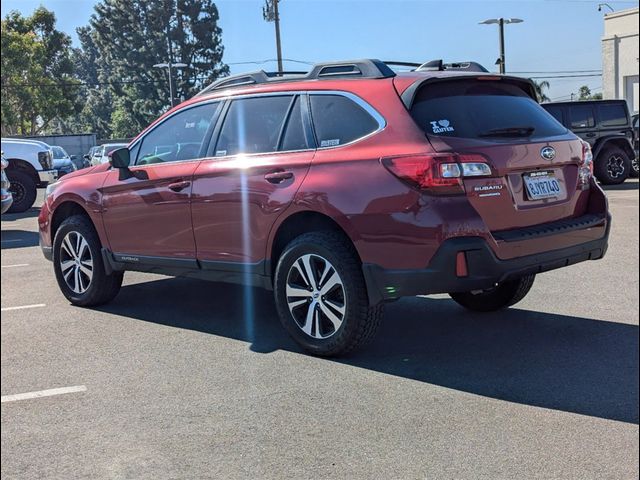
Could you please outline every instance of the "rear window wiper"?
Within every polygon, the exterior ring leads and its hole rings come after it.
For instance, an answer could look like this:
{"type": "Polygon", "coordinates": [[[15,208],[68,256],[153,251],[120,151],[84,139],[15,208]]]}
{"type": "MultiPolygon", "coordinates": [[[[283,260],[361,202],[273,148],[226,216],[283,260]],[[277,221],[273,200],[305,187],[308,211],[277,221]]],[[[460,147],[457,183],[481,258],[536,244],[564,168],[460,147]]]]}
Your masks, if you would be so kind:
{"type": "Polygon", "coordinates": [[[482,132],[477,136],[482,137],[527,137],[532,135],[535,130],[535,127],[510,127],[508,128],[498,128],[489,130],[485,132],[482,132]]]}

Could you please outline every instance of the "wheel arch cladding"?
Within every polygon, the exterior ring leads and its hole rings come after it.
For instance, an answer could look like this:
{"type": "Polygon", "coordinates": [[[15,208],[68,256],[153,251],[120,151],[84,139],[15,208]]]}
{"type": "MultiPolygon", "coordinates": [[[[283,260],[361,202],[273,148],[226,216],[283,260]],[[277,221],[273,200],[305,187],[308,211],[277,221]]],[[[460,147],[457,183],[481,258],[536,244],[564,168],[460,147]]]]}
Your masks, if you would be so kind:
{"type": "Polygon", "coordinates": [[[79,215],[86,216],[93,226],[94,230],[96,230],[93,220],[85,208],[75,201],[70,200],[66,200],[56,207],[55,211],[53,213],[51,223],[51,240],[52,242],[58,229],[64,220],[74,215],[79,215]]]}
{"type": "Polygon", "coordinates": [[[26,161],[21,159],[10,158],[6,160],[8,160],[9,164],[6,171],[17,170],[22,171],[26,173],[33,179],[35,183],[39,183],[39,179],[38,174],[36,170],[33,165],[26,161]]]}
{"type": "Polygon", "coordinates": [[[359,262],[363,263],[352,240],[343,228],[332,218],[322,213],[314,211],[299,211],[286,218],[278,227],[273,240],[270,255],[270,271],[267,273],[273,276],[279,259],[287,244],[297,237],[305,233],[317,231],[330,231],[339,233],[347,240],[349,245],[359,262]]]}
{"type": "Polygon", "coordinates": [[[595,157],[597,161],[602,153],[606,152],[607,148],[613,146],[617,147],[621,149],[626,153],[630,160],[634,159],[636,155],[630,143],[626,137],[617,136],[615,137],[609,137],[604,139],[600,142],[596,148],[595,157]]]}

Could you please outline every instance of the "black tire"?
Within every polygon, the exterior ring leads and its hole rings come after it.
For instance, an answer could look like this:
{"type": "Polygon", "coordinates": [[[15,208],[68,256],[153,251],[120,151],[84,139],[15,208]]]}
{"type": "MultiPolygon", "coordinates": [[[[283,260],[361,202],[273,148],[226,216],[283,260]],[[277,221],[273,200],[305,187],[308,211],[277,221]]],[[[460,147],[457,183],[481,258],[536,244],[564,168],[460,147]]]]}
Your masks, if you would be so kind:
{"type": "Polygon", "coordinates": [[[64,220],[56,232],[53,244],[53,259],[55,275],[60,289],[64,295],[72,304],[84,307],[97,306],[111,301],[119,292],[123,279],[123,272],[113,272],[110,276],[106,274],[102,257],[100,240],[90,219],[83,215],[74,215],[64,220]],[[62,245],[67,235],[71,234],[70,238],[77,233],[86,240],[92,261],[92,276],[85,291],[79,292],[74,291],[69,285],[63,274],[61,262],[70,257],[62,245]]]}
{"type": "Polygon", "coordinates": [[[631,168],[631,161],[626,152],[617,146],[611,145],[603,149],[599,154],[595,163],[595,175],[602,184],[609,185],[614,185],[623,183],[629,176],[631,168]]]}
{"type": "Polygon", "coordinates": [[[6,213],[21,213],[26,211],[32,207],[36,199],[36,184],[33,178],[25,172],[17,169],[12,169],[10,170],[6,170],[7,177],[10,183],[9,191],[11,192],[13,199],[13,203],[6,213]]]}
{"type": "Polygon", "coordinates": [[[490,312],[499,310],[514,305],[523,299],[529,292],[535,280],[535,275],[528,275],[515,280],[508,281],[501,284],[492,289],[474,293],[470,292],[458,293],[450,293],[451,298],[464,307],[470,310],[480,312],[490,312]]]}
{"type": "MultiPolygon", "coordinates": [[[[374,337],[382,318],[384,307],[383,303],[373,306],[369,305],[366,287],[360,263],[354,250],[348,239],[336,232],[310,232],[302,235],[291,241],[284,250],[278,261],[274,279],[274,296],[281,323],[297,343],[309,353],[320,356],[336,356],[348,353],[364,345],[374,337]],[[310,334],[305,333],[290,309],[288,300],[297,297],[287,297],[287,285],[295,269],[294,264],[305,255],[310,255],[318,262],[325,261],[324,265],[329,264],[341,281],[337,286],[342,303],[342,322],[338,328],[334,328],[327,338],[315,338],[311,334],[322,335],[321,323],[329,318],[321,312],[319,319],[314,319],[310,334]]],[[[326,311],[325,296],[314,293],[314,300],[310,297],[305,301],[320,303],[320,297],[324,305],[315,305],[319,311],[326,311]]],[[[313,282],[320,289],[322,279],[319,270],[313,282]]],[[[302,304],[303,316],[312,309],[309,305],[302,304]]],[[[327,279],[324,284],[329,284],[327,279]]]]}

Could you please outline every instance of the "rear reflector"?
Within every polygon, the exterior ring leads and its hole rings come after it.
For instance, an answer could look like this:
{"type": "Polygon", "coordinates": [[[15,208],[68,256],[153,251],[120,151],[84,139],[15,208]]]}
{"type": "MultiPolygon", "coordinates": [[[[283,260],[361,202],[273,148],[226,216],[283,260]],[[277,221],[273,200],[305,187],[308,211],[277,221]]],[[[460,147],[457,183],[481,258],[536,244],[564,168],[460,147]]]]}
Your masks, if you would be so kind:
{"type": "Polygon", "coordinates": [[[457,253],[456,258],[456,277],[468,277],[468,269],[465,252],[462,251],[457,253]]]}

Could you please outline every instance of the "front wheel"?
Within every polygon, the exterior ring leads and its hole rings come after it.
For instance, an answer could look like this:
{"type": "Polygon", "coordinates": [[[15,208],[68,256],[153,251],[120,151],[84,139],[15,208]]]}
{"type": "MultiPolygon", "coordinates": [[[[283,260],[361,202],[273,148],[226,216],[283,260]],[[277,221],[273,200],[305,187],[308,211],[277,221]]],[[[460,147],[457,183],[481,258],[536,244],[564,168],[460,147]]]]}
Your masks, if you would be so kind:
{"type": "Polygon", "coordinates": [[[110,275],[106,275],[101,253],[101,243],[92,223],[88,217],[81,215],[74,215],[64,220],[56,232],[53,247],[53,261],[56,278],[60,289],[65,296],[72,304],[85,307],[101,305],[113,299],[119,291],[123,280],[123,272],[114,272],[110,275]]]}
{"type": "Polygon", "coordinates": [[[36,199],[36,184],[31,176],[26,172],[16,169],[6,171],[8,179],[10,183],[9,191],[11,192],[13,198],[13,202],[11,206],[8,210],[8,213],[21,213],[26,211],[32,207],[36,199]]]}
{"type": "Polygon", "coordinates": [[[457,293],[450,293],[451,298],[464,307],[472,311],[485,312],[491,312],[512,306],[522,300],[529,292],[535,280],[535,275],[528,275],[523,277],[505,282],[497,285],[493,288],[485,290],[457,293]]]}
{"type": "Polygon", "coordinates": [[[383,304],[370,307],[361,267],[353,249],[342,235],[331,232],[315,232],[302,235],[291,242],[285,249],[278,262],[275,274],[274,289],[275,300],[281,323],[299,345],[312,354],[323,356],[333,356],[347,353],[363,345],[374,336],[383,313],[383,304]]]}

